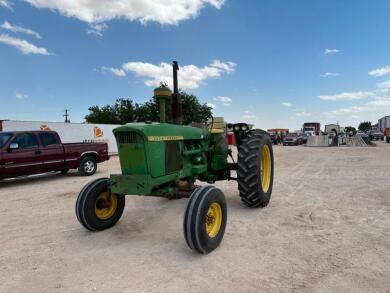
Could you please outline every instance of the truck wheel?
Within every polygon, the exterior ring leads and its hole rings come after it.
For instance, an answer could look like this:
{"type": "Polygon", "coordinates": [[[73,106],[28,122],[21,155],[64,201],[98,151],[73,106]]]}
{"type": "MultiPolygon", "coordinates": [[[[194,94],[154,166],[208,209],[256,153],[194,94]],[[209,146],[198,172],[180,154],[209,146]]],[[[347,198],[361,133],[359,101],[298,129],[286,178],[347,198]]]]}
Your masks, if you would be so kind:
{"type": "Polygon", "coordinates": [[[124,195],[112,193],[109,188],[108,178],[99,178],[89,183],[81,190],[77,199],[75,209],[77,218],[82,225],[89,230],[94,231],[99,231],[107,229],[115,225],[121,217],[125,206],[125,197],[124,195]]]}
{"type": "Polygon", "coordinates": [[[95,159],[91,157],[85,157],[81,159],[79,168],[78,169],[80,175],[83,176],[89,176],[94,175],[97,169],[97,163],[95,159]]]}
{"type": "Polygon", "coordinates": [[[199,253],[206,254],[217,248],[221,242],[223,238],[225,230],[227,217],[227,211],[225,198],[222,191],[212,186],[203,186],[194,191],[191,196],[186,209],[184,217],[184,222],[183,226],[185,239],[189,247],[193,250],[199,253]]]}
{"type": "Polygon", "coordinates": [[[267,206],[270,200],[273,186],[274,168],[274,162],[272,145],[268,134],[261,130],[257,130],[254,135],[251,135],[244,139],[239,149],[238,157],[237,180],[241,199],[246,206],[250,207],[263,207],[267,206]]]}

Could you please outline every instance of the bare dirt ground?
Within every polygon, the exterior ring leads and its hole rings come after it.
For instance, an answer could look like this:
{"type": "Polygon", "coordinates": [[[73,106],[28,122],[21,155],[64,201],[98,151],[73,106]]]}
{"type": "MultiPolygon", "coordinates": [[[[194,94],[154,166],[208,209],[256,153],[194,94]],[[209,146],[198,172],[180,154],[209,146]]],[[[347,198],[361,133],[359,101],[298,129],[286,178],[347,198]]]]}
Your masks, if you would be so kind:
{"type": "Polygon", "coordinates": [[[274,190],[270,205],[263,209],[247,209],[240,202],[235,181],[215,184],[225,192],[228,204],[228,221],[224,240],[218,249],[206,256],[193,253],[186,245],[182,233],[182,222],[187,199],[169,201],[165,199],[128,196],[123,217],[114,228],[98,233],[87,232],[77,221],[74,210],[76,198],[83,185],[94,178],[107,176],[111,172],[120,171],[117,158],[100,165],[98,173],[92,178],[81,177],[75,172],[65,175],[54,174],[0,183],[0,292],[234,292],[390,292],[390,144],[379,142],[376,148],[329,148],[275,147],[275,175],[274,190]]]}

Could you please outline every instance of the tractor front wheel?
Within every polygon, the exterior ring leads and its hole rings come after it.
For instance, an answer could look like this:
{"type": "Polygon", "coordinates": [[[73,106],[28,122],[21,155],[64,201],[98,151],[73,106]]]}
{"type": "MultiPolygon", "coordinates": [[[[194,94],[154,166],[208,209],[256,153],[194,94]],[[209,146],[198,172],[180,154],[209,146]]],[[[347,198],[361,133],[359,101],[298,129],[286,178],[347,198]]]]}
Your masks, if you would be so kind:
{"type": "Polygon", "coordinates": [[[124,195],[112,193],[109,188],[108,179],[106,178],[100,178],[87,184],[80,192],[76,202],[76,214],[77,218],[82,225],[89,230],[94,231],[99,231],[107,229],[115,225],[121,217],[125,206],[125,197],[124,195]]]}
{"type": "Polygon", "coordinates": [[[225,198],[222,191],[212,186],[203,186],[194,191],[191,196],[186,209],[184,217],[184,234],[186,242],[191,249],[199,253],[206,254],[217,248],[221,242],[223,238],[225,230],[227,217],[227,211],[225,198]]]}
{"type": "Polygon", "coordinates": [[[272,192],[274,172],[274,162],[272,144],[270,137],[265,131],[259,130],[253,130],[249,133],[248,137],[243,140],[239,148],[238,159],[237,177],[240,195],[241,199],[246,206],[250,207],[264,207],[268,205],[272,192]]]}

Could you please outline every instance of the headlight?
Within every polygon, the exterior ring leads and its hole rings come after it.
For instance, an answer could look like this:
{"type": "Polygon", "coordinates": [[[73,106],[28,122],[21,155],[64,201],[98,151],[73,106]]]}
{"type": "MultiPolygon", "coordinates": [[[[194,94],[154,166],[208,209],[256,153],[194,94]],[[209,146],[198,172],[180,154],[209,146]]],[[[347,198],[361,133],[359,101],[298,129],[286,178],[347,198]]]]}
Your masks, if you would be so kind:
{"type": "Polygon", "coordinates": [[[235,131],[240,131],[240,126],[239,125],[235,125],[234,128],[235,131]]]}
{"type": "Polygon", "coordinates": [[[248,130],[248,129],[247,125],[242,125],[241,129],[244,131],[248,130]]]}

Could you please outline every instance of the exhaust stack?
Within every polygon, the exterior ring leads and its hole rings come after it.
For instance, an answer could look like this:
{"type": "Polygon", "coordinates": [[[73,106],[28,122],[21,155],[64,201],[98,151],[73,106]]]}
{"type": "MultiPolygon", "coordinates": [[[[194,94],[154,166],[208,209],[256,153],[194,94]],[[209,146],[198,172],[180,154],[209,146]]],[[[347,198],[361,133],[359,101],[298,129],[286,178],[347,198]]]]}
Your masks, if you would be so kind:
{"type": "Polygon", "coordinates": [[[172,63],[173,69],[173,83],[174,91],[172,95],[172,113],[173,123],[176,124],[182,124],[182,104],[180,94],[178,88],[178,73],[179,67],[177,61],[173,61],[172,63]]]}

